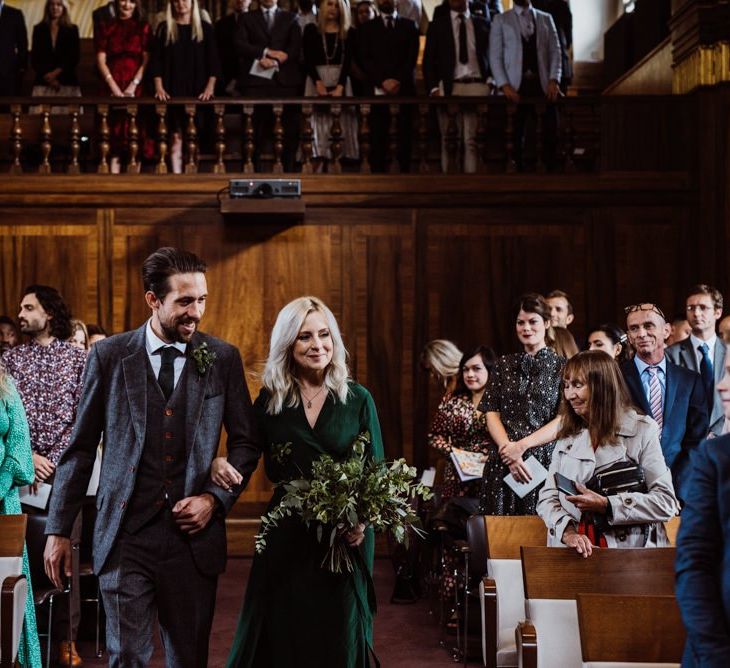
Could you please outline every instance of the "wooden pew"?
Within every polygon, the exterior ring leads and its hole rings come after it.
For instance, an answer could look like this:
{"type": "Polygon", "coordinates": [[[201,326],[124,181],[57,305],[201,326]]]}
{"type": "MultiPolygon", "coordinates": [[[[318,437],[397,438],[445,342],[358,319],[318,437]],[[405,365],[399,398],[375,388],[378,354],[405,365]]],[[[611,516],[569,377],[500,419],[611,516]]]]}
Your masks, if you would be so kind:
{"type": "Polygon", "coordinates": [[[676,516],[664,523],[665,530],[670,543],[672,546],[676,546],[676,542],[681,520],[680,516],[676,516]]]}
{"type": "Polygon", "coordinates": [[[603,667],[610,668],[611,663],[664,664],[678,667],[681,662],[686,636],[675,596],[632,596],[612,594],[577,594],[577,607],[583,665],[600,662],[603,667]]]}
{"type": "Polygon", "coordinates": [[[588,559],[569,549],[522,547],[521,552],[527,621],[517,624],[516,633],[518,665],[527,668],[576,668],[582,665],[576,601],[578,594],[667,595],[674,595],[674,548],[638,549],[595,549],[588,559]]]}
{"type": "Polygon", "coordinates": [[[0,515],[0,668],[15,666],[23,620],[28,589],[28,584],[22,572],[22,560],[27,518],[25,515],[0,515]]]}

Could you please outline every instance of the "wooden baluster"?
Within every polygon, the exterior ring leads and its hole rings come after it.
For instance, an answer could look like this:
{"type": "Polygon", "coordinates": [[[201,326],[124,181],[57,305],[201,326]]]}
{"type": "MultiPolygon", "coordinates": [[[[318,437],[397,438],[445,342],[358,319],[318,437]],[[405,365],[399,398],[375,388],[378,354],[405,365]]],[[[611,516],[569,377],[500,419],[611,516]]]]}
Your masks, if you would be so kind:
{"type": "Polygon", "coordinates": [[[80,154],[80,136],[79,113],[79,105],[73,105],[68,108],[71,114],[70,142],[71,146],[71,161],[67,169],[68,174],[76,175],[80,174],[79,156],[80,154]]]}
{"type": "Polygon", "coordinates": [[[274,122],[273,130],[274,140],[274,162],[272,170],[273,173],[283,173],[284,169],[282,161],[283,148],[284,144],[283,140],[284,134],[282,119],[283,109],[283,104],[273,104],[274,122]]]}
{"type": "Polygon", "coordinates": [[[370,147],[370,128],[369,121],[371,109],[371,104],[362,104],[360,108],[359,131],[358,135],[360,155],[361,160],[360,165],[360,173],[367,174],[371,174],[371,169],[369,161],[370,147]]]}
{"type": "Polygon", "coordinates": [[[302,165],[301,170],[303,174],[313,174],[312,158],[313,152],[313,131],[312,124],[313,104],[303,104],[302,109],[301,138],[302,165]]]}
{"type": "Polygon", "coordinates": [[[187,148],[187,161],[184,170],[184,174],[194,174],[198,172],[198,157],[197,130],[195,120],[196,106],[193,104],[185,105],[185,111],[188,119],[186,132],[187,148]]]}
{"type": "Polygon", "coordinates": [[[42,117],[41,130],[41,136],[42,140],[41,144],[42,160],[38,170],[38,174],[48,175],[52,173],[49,158],[52,146],[51,141],[50,106],[42,105],[41,108],[42,117]]]}
{"type": "Polygon", "coordinates": [[[244,158],[243,173],[254,173],[255,169],[253,159],[255,150],[253,121],[254,105],[243,105],[244,127],[244,158]]]}
{"type": "Polygon", "coordinates": [[[571,174],[576,172],[576,166],[573,158],[575,146],[575,138],[573,124],[573,115],[569,107],[566,104],[563,108],[564,113],[563,132],[563,157],[564,173],[571,174]]]}
{"type": "Polygon", "coordinates": [[[487,160],[486,156],[488,131],[488,104],[481,104],[477,106],[477,125],[475,138],[478,156],[477,169],[477,173],[483,173],[487,171],[487,160]]]}
{"type": "Polygon", "coordinates": [[[456,121],[457,109],[456,105],[446,104],[447,124],[446,135],[447,169],[447,173],[454,174],[462,171],[458,162],[459,146],[459,139],[458,126],[456,121]]]}
{"type": "Polygon", "coordinates": [[[546,173],[546,166],[544,158],[544,147],[545,143],[544,138],[544,115],[546,110],[545,103],[541,102],[535,105],[536,119],[536,168],[538,173],[546,173]]]}
{"type": "Polygon", "coordinates": [[[126,172],[130,174],[140,174],[141,166],[138,160],[139,146],[139,132],[137,122],[138,104],[129,104],[126,110],[128,118],[128,147],[129,157],[126,172]]]}
{"type": "Polygon", "coordinates": [[[222,174],[226,173],[226,167],[224,161],[224,155],[226,146],[224,118],[225,104],[214,104],[214,110],[216,117],[216,138],[217,136],[216,147],[217,159],[213,169],[213,173],[218,174],[222,174]]]}
{"type": "Polygon", "coordinates": [[[602,122],[601,117],[601,108],[599,104],[591,104],[592,114],[592,131],[594,155],[593,169],[597,172],[601,170],[601,126],[602,122]]]}
{"type": "Polygon", "coordinates": [[[22,145],[22,140],[23,136],[22,129],[21,120],[22,107],[19,105],[11,105],[12,123],[10,135],[10,140],[12,151],[12,161],[9,172],[11,174],[22,174],[23,172],[21,161],[22,145]]]}
{"type": "Polygon", "coordinates": [[[506,134],[505,138],[506,154],[506,173],[516,173],[516,164],[514,158],[514,119],[516,112],[516,105],[507,102],[506,107],[506,134]]]}
{"type": "Polygon", "coordinates": [[[100,104],[98,107],[98,113],[100,117],[100,125],[99,129],[100,143],[100,161],[97,170],[98,174],[110,174],[109,160],[110,146],[110,131],[108,119],[109,111],[109,104],[100,104]]]}
{"type": "Polygon", "coordinates": [[[428,123],[429,105],[422,103],[419,107],[418,145],[419,151],[419,173],[424,174],[429,173],[430,169],[428,162],[428,146],[429,132],[428,123]]]}
{"type": "Polygon", "coordinates": [[[400,104],[389,104],[390,120],[388,135],[388,145],[390,161],[389,173],[396,174],[400,173],[400,165],[398,159],[398,124],[400,104]]]}
{"type": "Polygon", "coordinates": [[[331,159],[328,166],[328,172],[335,174],[342,174],[341,158],[342,152],[342,135],[341,118],[342,104],[331,104],[330,111],[332,117],[332,121],[330,131],[330,145],[331,159]]]}
{"type": "Polygon", "coordinates": [[[169,146],[168,143],[168,131],[166,123],[167,104],[155,104],[155,110],[158,120],[157,134],[158,138],[158,161],[153,172],[158,175],[163,175],[168,173],[167,156],[169,146]]]}

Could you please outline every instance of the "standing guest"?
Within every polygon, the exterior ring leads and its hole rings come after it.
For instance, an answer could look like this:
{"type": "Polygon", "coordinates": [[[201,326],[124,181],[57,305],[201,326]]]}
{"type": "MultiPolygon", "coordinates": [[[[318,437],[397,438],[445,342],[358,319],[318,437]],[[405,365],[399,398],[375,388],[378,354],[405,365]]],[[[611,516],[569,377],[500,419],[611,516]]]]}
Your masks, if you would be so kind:
{"type": "Polygon", "coordinates": [[[574,320],[574,309],[567,293],[561,290],[553,290],[545,298],[550,309],[551,323],[554,327],[561,327],[568,328],[574,320]]]}
{"type": "Polygon", "coordinates": [[[101,28],[103,24],[113,20],[116,16],[116,0],[110,0],[110,1],[94,10],[92,13],[93,36],[95,43],[101,33],[101,28]]]}
{"type": "MultiPolygon", "coordinates": [[[[6,370],[13,378],[27,415],[36,483],[42,482],[52,484],[59,459],[68,446],[76,415],[86,354],[67,342],[71,335],[70,310],[56,288],[42,285],[31,285],[24,290],[18,319],[22,333],[31,338],[30,342],[16,347],[5,353],[3,360],[6,370]]],[[[62,665],[78,666],[82,663],[75,646],[80,614],[80,600],[77,579],[72,584],[71,619],[68,619],[68,607],[64,605],[54,611],[54,628],[59,642],[58,659],[62,665]]]]}
{"type": "Polygon", "coordinates": [[[40,96],[81,97],[81,91],[76,71],[80,56],[80,42],[78,27],[71,23],[68,6],[66,0],[46,0],[43,20],[35,26],[33,32],[31,61],[35,74],[32,96],[40,96]]]}
{"type": "Polygon", "coordinates": [[[485,465],[480,496],[480,513],[494,515],[535,515],[539,487],[520,499],[505,483],[504,478],[510,472],[517,481],[529,481],[531,477],[523,460],[532,455],[545,467],[549,467],[559,424],[557,413],[560,400],[562,371],[566,361],[547,345],[552,342],[549,307],[542,296],[534,293],[527,293],[520,298],[515,309],[515,330],[524,352],[500,357],[490,378],[479,409],[486,413],[490,434],[498,449],[499,457],[491,457],[485,465]]]}
{"type": "Polygon", "coordinates": [[[723,296],[716,288],[702,283],[691,288],[686,300],[687,319],[692,332],[687,339],[669,346],[666,351],[667,358],[678,365],[699,373],[701,378],[708,402],[709,424],[709,436],[722,436],[724,424],[724,415],[721,397],[715,391],[715,383],[720,381],[724,373],[726,345],[716,334],[717,323],[722,314],[723,304],[723,296]]]}
{"type": "Polygon", "coordinates": [[[587,351],[579,354],[566,364],[563,377],[564,391],[560,412],[561,424],[547,479],[540,493],[537,511],[548,528],[548,546],[573,548],[584,557],[590,556],[594,547],[629,548],[670,546],[663,523],[678,514],[679,508],[672,484],[672,477],[662,454],[657,425],[651,418],[638,414],[633,407],[618,365],[603,353],[587,351]],[[590,489],[593,476],[622,463],[639,465],[644,475],[646,492],[626,491],[605,497],[590,489]],[[578,494],[570,495],[559,489],[555,474],[560,474],[574,482],[578,494]]]}
{"type": "Polygon", "coordinates": [[[258,462],[259,451],[240,354],[234,346],[197,331],[207,300],[206,266],[195,254],[172,248],[160,248],[145,260],[142,271],[146,303],[152,315],[140,328],[101,341],[91,349],[84,375],[84,386],[73,437],[58,466],[46,532],[45,567],[50,579],[58,586],[69,563],[71,527],[85,497],[102,432],[104,439],[93,546],[94,571],[98,576],[107,619],[107,644],[110,666],[147,666],[152,656],[154,627],[159,624],[168,667],[199,668],[208,665],[208,649],[218,575],[226,568],[225,517],[242,489],[225,490],[209,482],[210,467],[218,449],[222,427],[226,428],[228,457],[246,482],[258,462]]]}
{"type": "Polygon", "coordinates": [[[559,356],[569,359],[578,354],[579,349],[573,336],[566,327],[552,326],[554,342],[551,346],[559,356]]]}
{"type": "Polygon", "coordinates": [[[460,365],[463,354],[459,348],[452,342],[444,339],[434,339],[426,344],[420,355],[421,366],[431,374],[442,387],[445,393],[452,393],[455,389],[458,381],[460,365]]]}
{"type": "Polygon", "coordinates": [[[297,12],[297,20],[303,33],[307,25],[318,23],[318,5],[312,0],[299,0],[297,3],[298,7],[297,12]]]}
{"type": "Polygon", "coordinates": [[[235,54],[235,36],[239,22],[244,13],[248,12],[251,4],[251,0],[229,0],[229,13],[219,19],[214,25],[215,39],[218,49],[222,75],[216,84],[216,94],[221,95],[225,93],[230,96],[235,96],[237,91],[238,69],[238,64],[235,54]]]}
{"type": "Polygon", "coordinates": [[[621,364],[630,358],[627,334],[617,325],[610,323],[606,323],[590,329],[587,339],[587,350],[598,350],[604,352],[621,364]]]}
{"type": "MultiPolygon", "coordinates": [[[[235,39],[235,47],[239,62],[239,86],[243,95],[254,98],[285,98],[300,95],[301,79],[300,65],[302,36],[296,13],[279,9],[277,5],[278,0],[260,0],[258,10],[247,12],[241,19],[235,39]]],[[[299,138],[298,112],[292,105],[285,105],[282,116],[284,136],[282,158],[285,171],[294,172],[296,150],[299,138]]],[[[273,135],[273,110],[258,105],[254,113],[255,159],[257,163],[257,171],[261,171],[260,156],[263,142],[273,135]]]]}
{"type": "MultiPolygon", "coordinates": [[[[487,9],[486,16],[472,15],[466,0],[449,0],[450,12],[440,12],[428,26],[423,63],[423,71],[429,96],[445,96],[480,97],[487,96],[490,92],[487,80],[489,73],[488,57],[490,20],[487,9]]],[[[463,107],[455,118],[460,143],[460,152],[463,156],[463,169],[465,173],[476,173],[478,161],[476,135],[478,122],[476,108],[463,107]]],[[[449,169],[447,146],[447,132],[449,121],[445,108],[438,108],[438,115],[441,138],[441,154],[442,170],[445,174],[449,169]]]]}
{"type": "Polygon", "coordinates": [[[20,344],[20,333],[16,324],[9,316],[2,315],[4,316],[0,316],[0,354],[20,344]]]}
{"type": "Polygon", "coordinates": [[[571,10],[569,0],[532,0],[533,6],[537,9],[546,12],[552,16],[558,35],[560,43],[562,58],[561,78],[560,85],[564,92],[572,82],[573,70],[572,61],[573,19],[571,10]]]}
{"type": "Polygon", "coordinates": [[[515,121],[515,155],[518,169],[523,170],[525,166],[525,144],[527,124],[535,118],[535,105],[521,103],[523,98],[546,98],[548,103],[543,116],[543,161],[549,170],[555,169],[557,157],[558,114],[555,103],[561,93],[559,86],[562,71],[561,62],[562,57],[558,34],[551,15],[533,8],[529,0],[514,0],[512,9],[494,18],[490,35],[490,67],[498,90],[511,102],[518,105],[515,121]]]}
{"type": "Polygon", "coordinates": [[[87,330],[89,338],[89,347],[104,339],[108,336],[104,328],[97,324],[87,324],[87,330]]]}
{"type": "Polygon", "coordinates": [[[366,77],[360,59],[361,50],[359,43],[361,32],[360,27],[373,19],[377,16],[374,4],[374,0],[360,0],[354,5],[353,18],[353,27],[350,32],[348,39],[351,45],[352,58],[350,70],[353,90],[354,95],[360,97],[365,95],[366,85],[366,77]]]}
{"type": "Polygon", "coordinates": [[[396,4],[396,11],[400,17],[413,21],[420,33],[424,33],[428,26],[428,22],[427,18],[424,14],[423,8],[421,0],[395,0],[396,4]]]}
{"type": "MultiPolygon", "coordinates": [[[[339,98],[353,94],[349,76],[352,59],[352,44],[350,38],[350,11],[346,0],[322,0],[317,22],[305,26],[303,37],[303,55],[306,73],[305,96],[311,96],[339,98]]],[[[320,107],[315,107],[312,120],[313,136],[312,145],[313,157],[320,160],[322,169],[326,166],[326,161],[331,158],[330,139],[332,116],[328,111],[320,107]]],[[[340,121],[342,133],[342,156],[351,159],[358,159],[357,120],[354,111],[351,107],[346,107],[341,110],[340,121]]]]}
{"type": "MultiPolygon", "coordinates": [[[[695,454],[677,542],[676,575],[676,595],[687,634],[687,639],[682,664],[683,668],[724,668],[730,664],[730,572],[727,567],[730,551],[730,434],[701,443],[695,454]]],[[[725,417],[730,421],[730,353],[725,358],[724,375],[716,386],[722,400],[725,417]]]]}
{"type": "Polygon", "coordinates": [[[88,330],[85,324],[81,320],[75,319],[71,319],[71,337],[67,340],[71,345],[87,353],[90,347],[88,330]]]}
{"type": "MultiPolygon", "coordinates": [[[[194,97],[203,101],[210,100],[214,94],[216,80],[221,77],[221,72],[213,26],[202,19],[198,0],[168,0],[165,21],[159,24],[154,42],[150,64],[150,73],[153,78],[156,99],[166,102],[177,97],[194,97]]],[[[182,173],[183,157],[182,151],[183,131],[187,121],[184,109],[178,106],[170,110],[168,123],[172,139],[170,159],[173,173],[182,173]]]]}
{"type": "MultiPolygon", "coordinates": [[[[115,0],[115,18],[100,23],[98,35],[95,39],[97,66],[103,82],[101,95],[109,94],[114,97],[140,97],[142,93],[142,81],[149,59],[151,32],[149,25],[143,20],[137,0],[115,0]]],[[[126,150],[128,130],[127,112],[119,111],[112,116],[111,129],[111,171],[117,174],[120,170],[120,155],[126,150]]],[[[143,156],[151,157],[152,145],[143,139],[143,156]]]]}
{"type": "MultiPolygon", "coordinates": [[[[326,548],[317,540],[315,532],[293,517],[283,521],[268,534],[265,552],[255,554],[235,639],[227,664],[229,668],[257,668],[261,666],[322,666],[362,668],[373,665],[372,630],[374,607],[371,577],[374,553],[374,531],[362,524],[344,535],[351,549],[358,552],[353,571],[336,574],[323,571],[321,564],[326,548]]],[[[346,361],[347,355],[335,317],[320,299],[305,296],[287,304],[279,313],[272,332],[269,356],[263,374],[263,388],[254,406],[263,445],[267,476],[276,484],[305,476],[323,453],[340,460],[350,455],[355,438],[364,432],[370,433],[370,456],[377,460],[384,458],[381,433],[374,402],[368,391],[350,379],[346,361]],[[282,451],[282,443],[293,446],[282,451]]],[[[237,482],[237,477],[213,465],[212,480],[223,486],[237,482]]],[[[271,500],[269,509],[279,502],[283,489],[280,485],[271,500]]]]}
{"type": "MultiPolygon", "coordinates": [[[[475,15],[492,18],[504,11],[503,7],[502,0],[489,0],[487,3],[482,0],[469,0],[468,4],[470,12],[475,15]]],[[[450,12],[449,0],[442,0],[442,2],[434,7],[432,20],[434,20],[440,15],[450,12]]]]}
{"type": "Polygon", "coordinates": [[[725,316],[719,321],[718,328],[718,332],[720,336],[726,344],[730,343],[730,316],[725,316]]]}
{"type": "Polygon", "coordinates": [[[665,354],[665,342],[669,329],[662,312],[654,303],[640,303],[626,307],[628,339],[636,353],[633,359],[624,363],[621,368],[635,405],[644,413],[654,418],[660,429],[662,450],[666,461],[672,472],[674,487],[678,498],[683,501],[688,490],[688,477],[692,454],[699,443],[707,434],[709,421],[706,396],[699,373],[674,364],[665,354]]]}
{"type": "Polygon", "coordinates": [[[692,330],[687,320],[686,313],[675,315],[670,324],[670,333],[666,340],[666,346],[668,347],[685,340],[690,336],[692,330]]]}
{"type": "MultiPolygon", "coordinates": [[[[362,25],[358,39],[359,61],[366,78],[365,95],[370,96],[383,96],[396,103],[398,98],[416,95],[415,72],[419,46],[418,28],[413,21],[400,17],[396,12],[394,0],[376,0],[380,16],[362,25]]],[[[386,168],[386,150],[390,120],[390,112],[387,105],[375,105],[371,113],[371,142],[370,163],[374,172],[384,172],[386,168]]],[[[398,161],[401,173],[410,171],[412,119],[412,110],[410,106],[400,105],[397,128],[398,138],[397,156],[390,156],[398,161]]]]}
{"type": "Polygon", "coordinates": [[[4,0],[0,0],[0,97],[7,96],[17,96],[21,91],[21,85],[28,59],[28,47],[27,34],[23,12],[7,5],[4,0]]]}
{"type": "MultiPolygon", "coordinates": [[[[18,488],[22,486],[32,484],[35,478],[28,426],[22,402],[12,382],[0,363],[0,515],[18,515],[22,513],[18,488]]],[[[28,589],[22,630],[18,651],[17,661],[21,668],[41,668],[42,660],[36,624],[35,607],[27,551],[24,546],[22,571],[26,578],[28,589]]]]}

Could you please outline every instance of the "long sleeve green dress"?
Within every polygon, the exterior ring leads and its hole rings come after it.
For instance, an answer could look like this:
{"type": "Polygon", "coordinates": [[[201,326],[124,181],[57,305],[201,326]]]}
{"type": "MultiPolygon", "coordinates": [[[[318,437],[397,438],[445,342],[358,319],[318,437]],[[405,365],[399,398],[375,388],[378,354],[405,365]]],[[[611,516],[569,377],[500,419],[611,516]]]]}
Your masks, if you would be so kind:
{"type": "MultiPolygon", "coordinates": [[[[0,396],[0,515],[22,514],[18,488],[34,481],[34,471],[28,426],[22,402],[10,379],[6,377],[7,390],[0,396]]],[[[27,553],[24,547],[23,560],[23,570],[28,582],[28,592],[24,622],[19,651],[18,660],[21,668],[41,668],[41,653],[37,630],[34,604],[27,553]]]]}
{"type": "MultiPolygon", "coordinates": [[[[372,665],[372,627],[375,602],[371,576],[374,553],[373,529],[366,529],[365,539],[358,549],[359,557],[354,559],[354,572],[331,574],[320,565],[328,546],[317,541],[315,527],[308,529],[298,518],[287,518],[268,534],[266,549],[254,557],[239,624],[227,666],[232,668],[363,668],[372,665]]],[[[371,456],[379,460],[383,458],[382,436],[372,396],[362,386],[352,383],[346,404],[328,396],[313,428],[308,423],[303,406],[284,408],[279,415],[266,415],[265,408],[269,395],[264,389],[254,404],[259,426],[267,476],[274,483],[310,476],[312,462],[325,453],[342,460],[348,457],[356,437],[365,430],[371,434],[371,456]]],[[[278,503],[283,491],[277,489],[270,502],[269,510],[278,503]]]]}

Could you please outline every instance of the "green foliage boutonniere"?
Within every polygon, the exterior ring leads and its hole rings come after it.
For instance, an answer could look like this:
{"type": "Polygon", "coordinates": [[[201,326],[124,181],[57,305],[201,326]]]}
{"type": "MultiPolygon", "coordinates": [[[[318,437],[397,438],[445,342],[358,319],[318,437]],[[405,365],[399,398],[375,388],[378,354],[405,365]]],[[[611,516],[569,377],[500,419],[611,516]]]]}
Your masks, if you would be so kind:
{"type": "Polygon", "coordinates": [[[207,344],[205,342],[193,349],[192,355],[195,361],[197,370],[200,376],[204,375],[213,365],[216,359],[216,353],[209,349],[207,344]]]}

